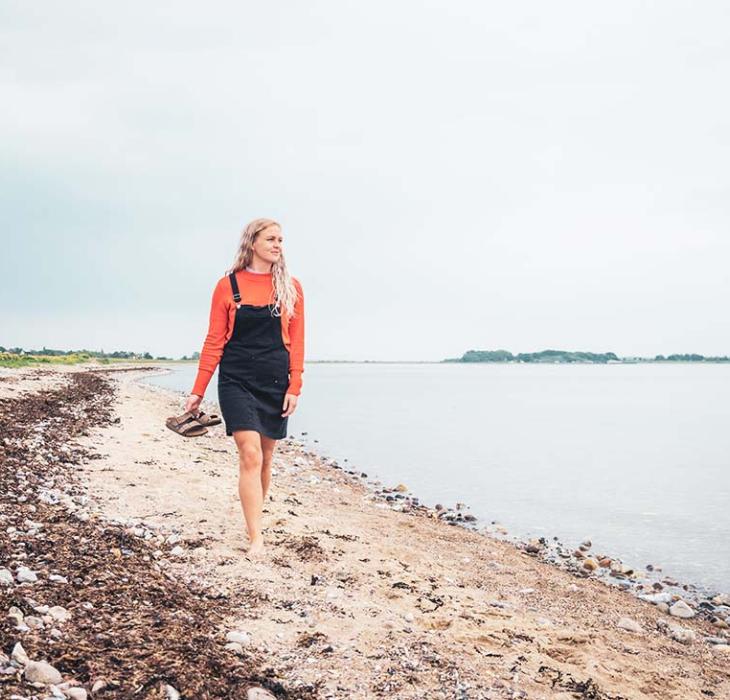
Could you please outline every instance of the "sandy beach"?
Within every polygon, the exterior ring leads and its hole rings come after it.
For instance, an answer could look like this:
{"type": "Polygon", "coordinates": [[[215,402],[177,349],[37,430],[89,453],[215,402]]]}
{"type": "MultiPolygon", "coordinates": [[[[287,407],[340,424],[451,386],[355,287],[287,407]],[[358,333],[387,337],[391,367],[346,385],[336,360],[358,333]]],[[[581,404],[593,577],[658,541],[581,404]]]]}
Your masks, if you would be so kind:
{"type": "Polygon", "coordinates": [[[275,454],[272,487],[264,509],[266,558],[251,563],[245,556],[245,530],[237,490],[238,461],[235,446],[220,425],[197,439],[184,439],[165,427],[165,418],[183,411],[179,395],[138,382],[157,367],[88,365],[0,370],[0,456],[2,460],[0,596],[5,612],[0,627],[0,696],[11,698],[81,697],[138,698],[503,698],[612,700],[730,698],[730,600],[701,603],[672,594],[646,601],[594,578],[588,569],[571,572],[544,561],[539,553],[448,522],[393,483],[376,491],[359,475],[315,454],[295,438],[281,441],[275,454]]]}

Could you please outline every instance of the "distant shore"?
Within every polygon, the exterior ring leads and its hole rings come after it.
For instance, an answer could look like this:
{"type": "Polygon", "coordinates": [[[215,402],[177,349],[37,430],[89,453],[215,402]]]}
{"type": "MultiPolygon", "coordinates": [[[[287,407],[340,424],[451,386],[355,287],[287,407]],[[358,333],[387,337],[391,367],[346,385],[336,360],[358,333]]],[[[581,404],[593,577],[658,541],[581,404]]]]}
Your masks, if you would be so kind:
{"type": "MultiPolygon", "coordinates": [[[[621,357],[612,352],[602,353],[583,351],[546,350],[538,352],[514,354],[506,350],[469,350],[460,357],[435,360],[309,359],[305,364],[394,364],[425,365],[450,363],[477,364],[694,364],[719,364],[730,363],[730,356],[705,356],[694,353],[663,355],[652,357],[627,356],[621,357]]],[[[148,353],[117,352],[109,353],[85,350],[24,350],[20,348],[7,349],[0,346],[0,367],[15,368],[33,365],[63,365],[82,364],[88,362],[115,365],[120,363],[197,364],[199,360],[198,352],[189,357],[185,356],[179,358],[161,357],[154,358],[148,353]]]]}
{"type": "MultiPolygon", "coordinates": [[[[277,452],[271,497],[264,515],[269,558],[255,565],[244,558],[242,520],[236,492],[236,457],[232,441],[219,426],[200,439],[184,440],[164,427],[164,417],[181,412],[181,395],[136,381],[149,371],[135,365],[26,368],[0,371],[0,394],[4,425],[33,394],[46,397],[39,407],[90,370],[111,388],[79,393],[76,403],[58,403],[58,422],[66,409],[85,416],[85,401],[98,401],[89,416],[109,415],[53,449],[68,456],[54,463],[52,487],[40,480],[3,489],[5,525],[14,527],[3,557],[13,583],[0,587],[0,601],[8,608],[31,596],[37,605],[62,605],[71,615],[58,632],[25,602],[20,609],[28,631],[5,621],[1,654],[8,655],[19,641],[30,657],[56,663],[65,683],[74,678],[87,689],[104,675],[110,697],[126,697],[128,679],[161,678],[186,696],[202,697],[199,678],[212,663],[236,690],[259,684],[278,698],[565,698],[572,697],[677,699],[730,696],[730,637],[724,617],[730,617],[730,600],[698,601],[674,582],[612,566],[585,542],[579,554],[568,551],[562,568],[547,562],[557,545],[538,540],[515,544],[453,523],[468,523],[468,510],[428,509],[402,485],[372,485],[355,468],[322,458],[295,439],[282,440],[277,452]],[[99,553],[124,567],[132,586],[146,578],[185,587],[170,597],[172,614],[178,605],[200,613],[198,637],[206,653],[195,662],[175,657],[189,651],[183,638],[164,653],[144,631],[148,608],[125,608],[127,618],[90,617],[83,609],[84,600],[97,600],[93,578],[73,576],[74,529],[63,523],[81,522],[87,537],[118,537],[121,543],[99,553]],[[596,579],[598,571],[634,588],[645,586],[645,601],[596,579]],[[115,624],[123,624],[114,653],[116,673],[98,634],[115,634],[115,624]],[[19,547],[35,535],[38,530],[55,543],[52,548],[19,547]],[[18,583],[21,566],[33,571],[37,582],[18,583]],[[90,450],[100,452],[97,459],[82,456],[90,450]]],[[[129,582],[106,577],[105,596],[128,590],[129,582]]],[[[177,641],[173,618],[164,613],[159,633],[177,641]]],[[[18,675],[3,688],[28,693],[17,661],[18,675]]],[[[51,416],[28,417],[28,435],[51,416]]]]}

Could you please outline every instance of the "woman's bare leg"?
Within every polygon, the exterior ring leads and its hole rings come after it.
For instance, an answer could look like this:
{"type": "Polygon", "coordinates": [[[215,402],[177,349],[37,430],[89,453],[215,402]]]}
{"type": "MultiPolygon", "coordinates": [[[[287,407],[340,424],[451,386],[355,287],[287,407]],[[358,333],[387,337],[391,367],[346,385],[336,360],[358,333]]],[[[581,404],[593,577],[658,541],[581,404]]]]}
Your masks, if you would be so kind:
{"type": "Polygon", "coordinates": [[[234,431],[233,436],[239,451],[239,495],[247,528],[250,544],[248,551],[248,555],[257,555],[263,552],[262,517],[263,492],[262,485],[262,475],[263,455],[261,435],[257,432],[249,430],[234,431]]]}
{"type": "Polygon", "coordinates": [[[277,440],[261,435],[261,443],[263,456],[261,476],[262,496],[262,500],[265,502],[271,479],[271,470],[273,455],[277,441],[277,440]]]}

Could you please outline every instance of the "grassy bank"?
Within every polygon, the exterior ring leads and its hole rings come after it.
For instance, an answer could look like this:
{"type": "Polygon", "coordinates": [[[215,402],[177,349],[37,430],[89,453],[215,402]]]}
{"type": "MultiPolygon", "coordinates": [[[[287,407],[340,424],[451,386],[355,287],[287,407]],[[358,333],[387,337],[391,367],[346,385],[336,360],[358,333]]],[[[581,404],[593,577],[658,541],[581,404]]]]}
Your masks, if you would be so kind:
{"type": "Polygon", "coordinates": [[[90,362],[104,365],[122,363],[128,364],[132,363],[147,364],[163,364],[184,363],[185,361],[177,360],[122,358],[97,357],[83,352],[58,355],[22,354],[0,352],[0,367],[13,368],[19,368],[37,365],[72,365],[90,362]]]}

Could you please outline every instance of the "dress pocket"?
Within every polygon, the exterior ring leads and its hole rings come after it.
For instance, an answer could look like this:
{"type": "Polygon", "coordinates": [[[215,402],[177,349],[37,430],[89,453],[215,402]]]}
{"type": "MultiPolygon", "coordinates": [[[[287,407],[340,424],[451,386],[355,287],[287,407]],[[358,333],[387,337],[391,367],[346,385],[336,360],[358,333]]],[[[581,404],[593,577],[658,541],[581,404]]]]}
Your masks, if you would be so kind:
{"type": "Polygon", "coordinates": [[[288,385],[289,377],[288,354],[285,357],[278,354],[268,357],[259,359],[254,370],[257,383],[264,389],[269,389],[278,393],[284,393],[288,385]]]}

